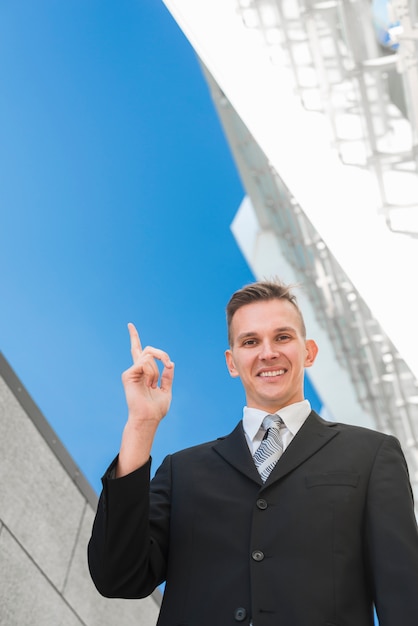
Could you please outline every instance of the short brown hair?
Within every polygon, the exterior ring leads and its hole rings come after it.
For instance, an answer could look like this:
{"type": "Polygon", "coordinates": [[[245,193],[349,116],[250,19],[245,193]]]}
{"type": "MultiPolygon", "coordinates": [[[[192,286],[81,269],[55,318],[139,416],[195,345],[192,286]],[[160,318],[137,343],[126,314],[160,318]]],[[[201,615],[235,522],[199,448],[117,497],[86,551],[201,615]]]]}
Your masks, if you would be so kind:
{"type": "Polygon", "coordinates": [[[290,290],[296,286],[285,284],[278,279],[270,281],[260,281],[249,284],[234,293],[227,304],[226,311],[227,318],[228,340],[230,346],[232,346],[232,340],[231,325],[233,317],[237,310],[243,306],[259,301],[265,301],[277,299],[287,300],[294,306],[299,315],[301,326],[301,331],[304,338],[306,338],[306,329],[303,316],[298,305],[296,297],[290,290]]]}

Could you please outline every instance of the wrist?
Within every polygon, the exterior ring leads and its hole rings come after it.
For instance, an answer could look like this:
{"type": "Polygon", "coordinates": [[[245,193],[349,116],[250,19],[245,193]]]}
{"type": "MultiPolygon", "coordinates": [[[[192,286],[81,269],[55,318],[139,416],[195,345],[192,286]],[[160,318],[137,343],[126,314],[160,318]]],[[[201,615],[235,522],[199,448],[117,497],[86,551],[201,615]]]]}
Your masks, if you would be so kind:
{"type": "Polygon", "coordinates": [[[153,441],[159,422],[154,419],[129,422],[129,419],[123,431],[122,439],[116,471],[116,477],[122,477],[134,471],[148,462],[150,456],[153,441]]]}

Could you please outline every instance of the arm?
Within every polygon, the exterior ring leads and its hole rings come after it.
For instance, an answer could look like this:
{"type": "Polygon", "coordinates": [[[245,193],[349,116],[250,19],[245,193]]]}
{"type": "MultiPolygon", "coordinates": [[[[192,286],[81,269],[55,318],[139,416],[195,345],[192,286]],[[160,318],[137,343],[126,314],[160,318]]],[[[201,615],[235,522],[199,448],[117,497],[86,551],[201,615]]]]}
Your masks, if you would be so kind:
{"type": "Polygon", "coordinates": [[[418,612],[418,532],[414,512],[413,501],[406,463],[398,441],[392,437],[386,437],[382,443],[376,456],[369,484],[366,530],[367,545],[374,595],[380,626],[415,626],[418,612]]]}
{"type": "Polygon", "coordinates": [[[110,478],[115,461],[102,479],[103,486],[88,548],[88,562],[91,576],[96,587],[101,594],[107,597],[138,598],[146,597],[160,584],[165,581],[170,517],[171,459],[167,456],[153,481],[154,486],[150,504],[150,462],[119,480],[110,478]]]}
{"type": "Polygon", "coordinates": [[[88,551],[90,572],[96,586],[102,595],[124,597],[141,597],[150,593],[163,580],[165,573],[166,532],[169,522],[169,494],[169,479],[162,481],[158,535],[157,542],[150,534],[149,489],[150,453],[154,437],[159,424],[166,414],[170,406],[174,367],[166,352],[150,347],[142,348],[136,328],[130,323],[129,327],[133,365],[123,373],[122,377],[128,408],[128,419],[123,432],[120,454],[103,479],[103,485],[88,551]],[[159,371],[155,360],[160,360],[164,366],[159,386],[159,371]]]}

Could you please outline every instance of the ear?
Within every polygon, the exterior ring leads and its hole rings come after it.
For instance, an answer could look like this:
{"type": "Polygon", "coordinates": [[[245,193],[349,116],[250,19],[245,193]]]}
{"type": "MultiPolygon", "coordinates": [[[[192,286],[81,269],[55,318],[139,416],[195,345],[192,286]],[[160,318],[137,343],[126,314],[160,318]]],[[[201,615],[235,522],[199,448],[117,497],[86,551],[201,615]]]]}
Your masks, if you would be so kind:
{"type": "Polygon", "coordinates": [[[310,339],[306,340],[305,344],[306,348],[306,356],[304,366],[307,367],[311,367],[313,364],[315,360],[318,353],[318,347],[314,340],[310,339]]]}
{"type": "Polygon", "coordinates": [[[229,349],[225,351],[225,354],[226,364],[231,377],[238,377],[239,375],[236,369],[233,358],[232,353],[233,352],[229,349]]]}

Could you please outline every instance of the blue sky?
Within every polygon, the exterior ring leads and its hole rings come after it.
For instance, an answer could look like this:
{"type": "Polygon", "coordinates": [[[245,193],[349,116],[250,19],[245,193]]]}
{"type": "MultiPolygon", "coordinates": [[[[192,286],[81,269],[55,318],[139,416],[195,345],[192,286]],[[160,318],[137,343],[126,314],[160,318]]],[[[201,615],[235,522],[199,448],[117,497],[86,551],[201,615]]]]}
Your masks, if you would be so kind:
{"type": "Polygon", "coordinates": [[[136,322],[144,343],[166,349],[177,364],[173,406],[158,434],[153,456],[156,465],[167,452],[229,432],[239,418],[243,397],[239,382],[230,379],[224,364],[225,334],[224,307],[231,293],[253,278],[230,233],[230,224],[244,194],[194,52],[162,2],[151,0],[74,0],[68,3],[51,0],[5,0],[0,7],[0,211],[0,264],[1,270],[0,349],[90,482],[99,490],[99,477],[117,450],[126,413],[120,374],[130,363],[127,321],[136,322]]]}
{"type": "Polygon", "coordinates": [[[144,343],[165,349],[177,365],[172,409],[159,430],[154,448],[154,470],[168,452],[228,433],[240,418],[244,397],[239,381],[231,379],[224,364],[226,341],[224,308],[232,292],[254,279],[229,230],[244,193],[193,50],[160,0],[73,0],[67,3],[54,0],[4,0],[0,7],[0,264],[1,270],[0,349],[94,488],[100,490],[100,476],[117,451],[126,413],[120,374],[130,363],[127,322],[134,321],[144,343]]]}

